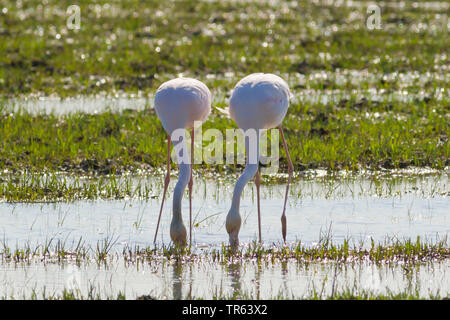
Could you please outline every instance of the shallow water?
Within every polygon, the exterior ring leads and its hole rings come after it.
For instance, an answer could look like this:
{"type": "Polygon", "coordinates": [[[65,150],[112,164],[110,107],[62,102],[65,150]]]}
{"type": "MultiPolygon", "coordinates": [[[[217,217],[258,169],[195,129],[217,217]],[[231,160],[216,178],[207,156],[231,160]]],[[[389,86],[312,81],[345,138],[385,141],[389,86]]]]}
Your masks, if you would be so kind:
{"type": "MultiPolygon", "coordinates": [[[[424,239],[433,239],[444,236],[450,231],[450,216],[448,190],[448,175],[427,175],[405,178],[395,177],[391,174],[388,178],[375,179],[371,178],[297,178],[291,186],[286,215],[288,223],[287,242],[300,241],[305,244],[314,244],[322,233],[331,228],[333,240],[338,243],[347,238],[357,242],[368,240],[382,241],[387,237],[404,239],[420,237],[424,239]]],[[[117,245],[136,244],[147,246],[152,245],[160,204],[162,177],[136,178],[135,184],[140,180],[146,180],[154,195],[148,200],[130,199],[122,201],[77,201],[70,203],[42,203],[36,204],[14,203],[0,203],[0,236],[8,246],[42,243],[51,239],[61,239],[67,242],[76,241],[81,237],[90,246],[106,238],[117,239],[117,245]]],[[[225,229],[225,219],[230,205],[234,184],[230,181],[195,178],[193,204],[193,245],[217,247],[229,239],[225,229]]],[[[281,226],[280,219],[286,184],[271,184],[261,186],[261,198],[262,234],[264,242],[268,244],[281,242],[281,226]]],[[[239,239],[246,244],[257,239],[256,189],[253,183],[249,183],[244,190],[240,210],[243,221],[239,239]]],[[[171,218],[171,194],[175,185],[174,176],[169,188],[158,237],[158,244],[170,244],[169,230],[171,218]]],[[[186,192],[183,202],[184,225],[188,226],[189,205],[186,192]]]]}
{"type": "Polygon", "coordinates": [[[29,299],[34,294],[36,299],[61,296],[64,289],[73,292],[80,297],[115,298],[120,293],[130,300],[146,294],[159,299],[186,299],[201,298],[205,299],[242,297],[246,299],[271,299],[275,298],[292,299],[311,298],[315,296],[324,298],[342,292],[349,291],[356,295],[368,292],[374,294],[407,293],[418,294],[421,298],[439,295],[444,297],[450,293],[450,281],[448,275],[450,264],[448,260],[441,263],[429,263],[420,265],[407,273],[402,265],[375,265],[368,262],[354,265],[336,265],[336,263],[317,263],[306,266],[293,262],[284,262],[266,265],[255,262],[238,262],[227,264],[222,264],[207,262],[175,262],[163,264],[155,264],[127,265],[120,261],[107,267],[99,266],[94,263],[83,263],[77,266],[69,263],[53,264],[32,263],[28,264],[2,264],[0,276],[0,297],[6,298],[29,299]]]}
{"type": "MultiPolygon", "coordinates": [[[[56,263],[37,261],[18,263],[4,261],[0,265],[0,297],[30,298],[35,293],[37,298],[61,295],[63,289],[69,289],[86,298],[90,293],[102,298],[115,297],[120,293],[131,299],[144,295],[172,299],[196,297],[205,298],[242,296],[250,298],[307,298],[316,295],[322,297],[347,290],[356,294],[368,291],[378,294],[416,292],[421,296],[437,295],[446,296],[450,292],[449,261],[423,263],[411,272],[405,272],[401,264],[377,265],[368,262],[354,264],[314,263],[307,266],[294,262],[268,263],[252,261],[231,263],[217,263],[208,259],[179,263],[174,261],[137,263],[126,263],[121,254],[123,248],[152,247],[160,199],[152,198],[148,200],[129,199],[122,201],[76,201],[72,203],[25,204],[21,203],[0,203],[0,238],[3,245],[10,248],[36,247],[61,241],[68,250],[75,248],[79,239],[94,252],[97,245],[106,240],[111,242],[112,261],[105,265],[100,265],[94,261],[83,261],[78,264],[67,262],[56,263]]],[[[450,216],[448,190],[448,174],[397,177],[392,173],[384,178],[356,178],[298,177],[292,185],[287,210],[288,227],[287,242],[301,240],[304,246],[314,246],[324,234],[329,233],[334,243],[342,243],[345,238],[352,243],[382,243],[388,239],[415,239],[419,235],[422,240],[434,242],[447,236],[450,230],[450,216]]],[[[194,185],[193,210],[193,251],[202,257],[202,252],[220,248],[228,239],[225,227],[225,219],[230,203],[234,179],[219,180],[197,178],[194,185]]],[[[281,244],[281,229],[280,218],[285,188],[285,184],[272,184],[261,186],[262,232],[264,245],[281,244]]],[[[249,183],[245,189],[241,202],[242,225],[239,239],[244,246],[257,239],[256,191],[253,183],[249,183]]],[[[170,245],[171,194],[175,183],[173,179],[169,189],[169,197],[163,213],[157,245],[170,245]]],[[[154,194],[161,194],[162,176],[151,177],[134,179],[148,179],[154,194]]],[[[188,202],[186,193],[183,203],[184,222],[188,223],[188,202]]]]}

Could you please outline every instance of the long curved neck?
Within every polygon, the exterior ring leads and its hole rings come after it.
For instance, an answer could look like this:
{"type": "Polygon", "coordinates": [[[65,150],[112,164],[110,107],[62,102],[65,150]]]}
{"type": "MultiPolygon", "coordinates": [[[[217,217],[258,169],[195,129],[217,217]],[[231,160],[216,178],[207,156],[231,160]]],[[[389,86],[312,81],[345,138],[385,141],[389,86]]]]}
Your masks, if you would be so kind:
{"type": "Polygon", "coordinates": [[[256,139],[248,139],[248,137],[245,138],[245,146],[247,155],[245,168],[242,174],[237,181],[234,189],[232,201],[232,207],[238,211],[240,204],[240,199],[244,188],[248,181],[252,179],[255,175],[258,169],[260,155],[259,154],[259,148],[260,132],[258,129],[256,132],[256,139]]]}
{"type": "Polygon", "coordinates": [[[186,139],[187,138],[184,136],[177,140],[173,140],[174,148],[178,152],[177,157],[177,162],[179,170],[179,175],[178,180],[175,187],[173,197],[173,219],[176,221],[182,221],[182,200],[185,189],[189,182],[190,178],[191,165],[189,160],[185,161],[191,157],[179,154],[179,152],[187,152],[186,139]]]}

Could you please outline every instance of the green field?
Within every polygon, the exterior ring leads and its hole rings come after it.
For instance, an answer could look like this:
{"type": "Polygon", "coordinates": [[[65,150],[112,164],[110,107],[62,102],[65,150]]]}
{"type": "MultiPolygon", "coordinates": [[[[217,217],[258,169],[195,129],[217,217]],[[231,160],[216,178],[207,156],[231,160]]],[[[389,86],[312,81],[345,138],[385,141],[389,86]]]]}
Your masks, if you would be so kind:
{"type": "MultiPolygon", "coordinates": [[[[449,1],[255,0],[122,0],[0,0],[0,231],[0,299],[449,299],[449,271],[448,215],[450,148],[450,90],[449,1]],[[166,205],[158,242],[151,246],[164,183],[167,137],[153,107],[153,94],[162,83],[176,77],[192,77],[203,81],[213,93],[212,112],[202,128],[224,131],[237,125],[214,107],[226,108],[236,82],[253,72],[275,73],[287,81],[293,95],[283,126],[295,171],[287,202],[289,242],[281,244],[278,230],[287,169],[287,157],[280,147],[280,174],[263,175],[262,200],[264,243],[256,243],[256,194],[251,182],[243,196],[243,221],[241,246],[232,250],[228,245],[224,219],[229,206],[233,184],[242,171],[242,164],[195,164],[194,169],[194,244],[181,248],[163,242],[168,239],[170,203],[166,205]],[[48,112],[46,101],[68,102],[75,108],[84,99],[106,102],[100,111],[48,112]],[[79,6],[79,27],[74,28],[73,5],[79,6]],[[83,289],[75,289],[72,282],[78,275],[83,289]],[[117,111],[115,101],[126,101],[126,107],[117,111]]],[[[173,193],[174,178],[167,197],[173,193]]]]}
{"type": "MultiPolygon", "coordinates": [[[[368,29],[367,2],[325,1],[284,1],[277,4],[266,1],[168,1],[80,1],[80,30],[71,30],[67,24],[67,9],[73,1],[28,1],[16,2],[0,0],[0,89],[2,112],[0,124],[0,169],[106,173],[160,167],[164,164],[165,135],[150,102],[145,110],[119,113],[112,111],[99,114],[33,115],[24,110],[10,114],[8,106],[11,98],[56,96],[69,97],[99,94],[109,96],[150,97],[161,83],[180,74],[200,79],[209,86],[214,95],[213,104],[220,107],[226,106],[232,88],[241,77],[253,72],[272,72],[287,80],[295,96],[284,122],[288,143],[296,170],[323,168],[330,170],[388,169],[415,166],[442,169],[449,165],[449,55],[447,19],[448,3],[406,2],[403,7],[390,2],[381,6],[381,29],[368,29]],[[324,95],[329,99],[318,99],[324,95]]],[[[204,128],[232,129],[236,125],[214,109],[204,128]]],[[[280,164],[285,165],[284,152],[280,164]]]]}

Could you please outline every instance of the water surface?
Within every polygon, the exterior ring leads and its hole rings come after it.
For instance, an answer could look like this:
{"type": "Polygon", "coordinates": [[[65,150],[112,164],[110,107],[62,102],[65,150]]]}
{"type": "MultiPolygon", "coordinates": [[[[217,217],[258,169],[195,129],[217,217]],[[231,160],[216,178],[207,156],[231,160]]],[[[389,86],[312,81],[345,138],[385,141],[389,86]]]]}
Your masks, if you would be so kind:
{"type": "MultiPolygon", "coordinates": [[[[286,215],[288,223],[287,242],[300,241],[308,245],[317,241],[321,233],[331,228],[333,238],[337,243],[347,239],[358,241],[368,239],[382,241],[387,237],[405,239],[420,237],[424,239],[435,239],[446,235],[450,229],[450,216],[448,190],[448,174],[432,174],[407,177],[396,177],[392,174],[382,179],[367,178],[297,178],[291,186],[286,215]]],[[[49,239],[64,239],[73,242],[81,237],[91,246],[106,237],[117,238],[117,245],[135,243],[144,246],[152,245],[160,204],[163,178],[158,176],[136,178],[135,183],[147,183],[153,194],[149,199],[105,200],[29,204],[25,203],[0,203],[0,237],[10,246],[44,242],[49,239]]],[[[225,221],[230,205],[235,180],[215,180],[197,177],[194,184],[193,205],[193,241],[195,245],[219,246],[229,240],[225,228],[225,221]]],[[[281,243],[281,226],[280,219],[285,190],[285,183],[261,185],[261,200],[262,232],[264,243],[281,243]]],[[[253,181],[246,186],[242,197],[240,210],[243,222],[240,233],[240,240],[245,243],[257,240],[257,225],[256,190],[253,181]]],[[[158,244],[170,244],[169,229],[171,219],[172,193],[176,178],[172,178],[162,216],[158,244]]],[[[183,211],[184,223],[188,226],[189,205],[187,191],[183,200],[183,211]]]]}
{"type": "MultiPolygon", "coordinates": [[[[44,298],[61,296],[65,288],[85,298],[115,298],[120,294],[131,300],[145,294],[159,299],[214,298],[230,298],[237,297],[253,299],[325,297],[342,292],[382,294],[405,293],[427,297],[434,296],[445,297],[450,293],[449,261],[420,263],[410,271],[400,263],[381,265],[368,262],[337,264],[333,262],[312,263],[307,265],[293,261],[270,263],[253,260],[216,263],[201,253],[220,248],[228,239],[225,227],[225,218],[230,205],[234,179],[216,180],[197,177],[194,186],[193,214],[194,220],[192,251],[199,257],[191,261],[163,260],[148,260],[143,263],[125,261],[122,254],[124,248],[144,248],[153,246],[153,237],[161,198],[117,200],[76,201],[71,203],[0,203],[0,222],[1,242],[4,248],[36,248],[48,245],[53,248],[58,241],[68,250],[74,249],[80,239],[93,257],[99,244],[111,242],[109,263],[100,264],[93,259],[76,263],[69,261],[58,262],[33,260],[26,262],[15,262],[2,258],[0,265],[0,298],[44,298]]],[[[352,243],[370,244],[371,239],[378,243],[393,240],[415,239],[419,235],[422,241],[434,242],[447,236],[450,229],[450,216],[448,192],[448,176],[444,174],[428,174],[398,177],[392,174],[384,178],[377,179],[365,177],[329,179],[325,177],[297,178],[292,185],[287,210],[288,227],[287,238],[289,244],[301,239],[303,245],[313,246],[327,233],[334,243],[342,243],[346,238],[352,243]]],[[[280,219],[285,183],[263,185],[261,191],[263,245],[281,244],[281,226],[280,219]]],[[[244,192],[241,202],[242,225],[240,235],[241,245],[246,246],[258,239],[255,184],[249,183],[244,192]]],[[[169,196],[161,222],[158,245],[170,245],[171,195],[175,181],[169,187],[169,196]]],[[[162,176],[136,177],[148,180],[155,195],[161,195],[162,176]]],[[[184,221],[188,223],[188,201],[186,195],[183,204],[184,221]]]]}

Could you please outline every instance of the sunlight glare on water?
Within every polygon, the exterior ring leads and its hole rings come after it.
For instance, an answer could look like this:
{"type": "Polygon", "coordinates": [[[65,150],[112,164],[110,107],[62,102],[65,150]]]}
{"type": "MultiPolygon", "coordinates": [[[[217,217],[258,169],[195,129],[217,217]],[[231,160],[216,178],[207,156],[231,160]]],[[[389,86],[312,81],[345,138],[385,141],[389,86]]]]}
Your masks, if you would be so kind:
{"type": "MultiPolygon", "coordinates": [[[[387,236],[402,239],[421,237],[429,240],[448,234],[450,227],[450,217],[448,193],[448,177],[444,175],[426,175],[413,178],[390,178],[386,180],[357,179],[299,178],[291,185],[287,211],[288,226],[287,241],[292,242],[300,240],[305,244],[314,244],[325,230],[331,229],[334,242],[341,242],[346,238],[356,242],[371,239],[382,241],[387,236]]],[[[108,237],[117,238],[117,246],[136,243],[142,246],[151,246],[159,211],[162,185],[162,176],[148,178],[135,178],[150,181],[154,196],[147,200],[142,199],[79,201],[68,203],[40,203],[36,204],[14,203],[0,203],[0,237],[10,246],[44,242],[49,239],[63,239],[67,242],[76,241],[80,238],[93,246],[99,241],[108,237]]],[[[193,241],[195,245],[218,247],[229,240],[225,228],[225,219],[229,209],[234,185],[233,181],[226,181],[207,179],[196,179],[194,186],[193,203],[193,241]]],[[[280,218],[285,189],[285,184],[262,185],[261,196],[262,235],[265,244],[282,243],[280,218]]],[[[242,218],[240,242],[247,243],[257,240],[257,225],[256,192],[254,184],[250,183],[245,189],[242,197],[240,211],[242,218]]],[[[171,196],[175,182],[169,186],[169,197],[163,212],[158,240],[160,244],[170,244],[169,232],[171,217],[171,196]]],[[[188,226],[188,198],[186,194],[183,200],[184,224],[188,226]]]]}
{"type": "MultiPolygon", "coordinates": [[[[233,185],[230,181],[197,178],[194,189],[193,214],[194,220],[193,249],[194,255],[185,261],[174,259],[166,260],[156,257],[141,262],[125,260],[122,252],[128,248],[151,248],[161,199],[110,201],[105,200],[31,204],[0,202],[0,227],[2,249],[0,269],[0,298],[59,298],[66,289],[83,298],[116,298],[119,294],[131,300],[143,295],[160,299],[219,298],[241,297],[254,299],[325,298],[338,292],[351,292],[356,295],[404,293],[417,294],[424,297],[449,294],[450,286],[448,273],[449,261],[421,263],[413,269],[405,269],[400,262],[392,264],[375,264],[370,262],[348,263],[325,262],[304,264],[289,260],[275,263],[236,259],[226,262],[213,261],[208,253],[221,248],[228,238],[225,228],[225,217],[229,208],[233,185]],[[60,243],[67,251],[74,250],[79,242],[90,251],[91,257],[109,241],[111,245],[106,264],[95,262],[95,258],[77,262],[56,260],[45,262],[38,259],[22,262],[7,260],[5,251],[29,247],[31,251],[60,243]]],[[[364,178],[351,179],[299,178],[292,185],[287,213],[288,221],[287,242],[301,240],[303,246],[314,247],[323,234],[329,232],[333,243],[341,243],[346,239],[356,244],[370,244],[371,239],[380,244],[387,239],[402,240],[420,237],[424,241],[434,242],[447,237],[449,230],[448,176],[429,175],[376,181],[364,178]]],[[[285,184],[262,185],[262,235],[265,246],[281,245],[280,217],[285,184]]],[[[240,235],[241,244],[244,248],[257,239],[257,223],[254,185],[250,183],[246,188],[241,203],[242,224],[240,235]]],[[[170,196],[162,218],[158,240],[159,247],[170,244],[169,230],[171,209],[170,196]]],[[[162,176],[154,176],[152,181],[157,195],[161,192],[162,176]]],[[[185,223],[188,212],[188,204],[186,196],[183,203],[185,223]]],[[[169,194],[174,190],[171,183],[169,194]]]]}

